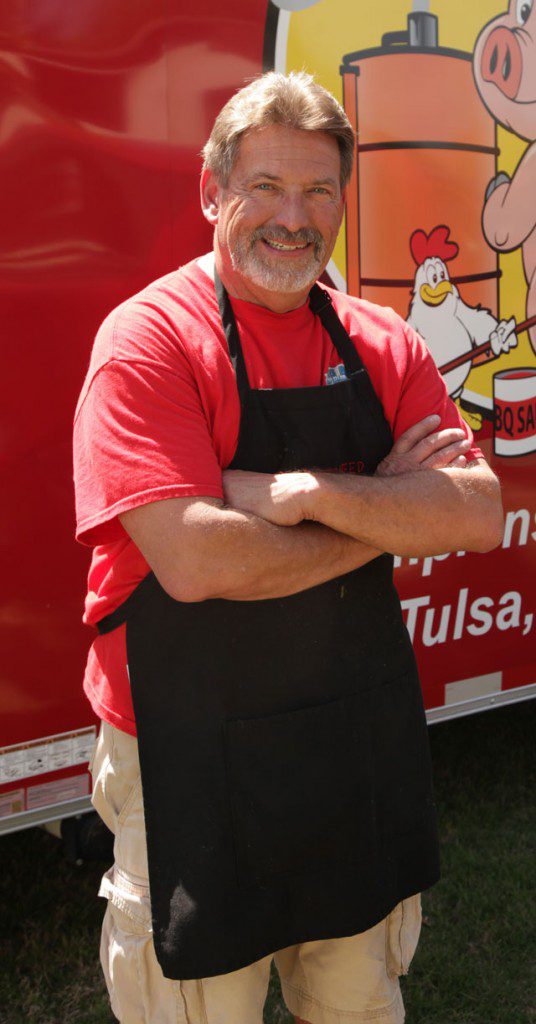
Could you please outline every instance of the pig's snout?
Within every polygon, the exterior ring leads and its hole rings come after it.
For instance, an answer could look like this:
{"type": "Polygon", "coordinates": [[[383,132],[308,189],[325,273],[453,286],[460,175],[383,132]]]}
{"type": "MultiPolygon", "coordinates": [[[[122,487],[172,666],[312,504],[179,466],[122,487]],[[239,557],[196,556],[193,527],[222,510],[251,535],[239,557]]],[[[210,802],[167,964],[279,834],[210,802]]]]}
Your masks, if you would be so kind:
{"type": "Polygon", "coordinates": [[[481,60],[481,72],[483,80],[494,83],[508,99],[515,99],[521,82],[522,74],[522,53],[517,39],[512,31],[502,25],[494,29],[490,34],[484,47],[481,60]]]}

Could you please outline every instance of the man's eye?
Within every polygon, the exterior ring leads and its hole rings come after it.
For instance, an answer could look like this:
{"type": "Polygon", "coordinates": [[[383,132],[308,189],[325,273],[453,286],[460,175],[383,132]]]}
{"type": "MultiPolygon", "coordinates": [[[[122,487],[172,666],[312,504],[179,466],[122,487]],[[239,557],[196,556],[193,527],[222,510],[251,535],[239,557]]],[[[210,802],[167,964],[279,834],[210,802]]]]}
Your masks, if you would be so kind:
{"type": "Polygon", "coordinates": [[[260,183],[255,186],[258,190],[268,191],[272,189],[273,189],[273,185],[269,183],[260,183]]]}
{"type": "Polygon", "coordinates": [[[315,194],[325,195],[329,195],[328,189],[325,188],[320,186],[316,186],[311,189],[311,191],[315,194]]]}

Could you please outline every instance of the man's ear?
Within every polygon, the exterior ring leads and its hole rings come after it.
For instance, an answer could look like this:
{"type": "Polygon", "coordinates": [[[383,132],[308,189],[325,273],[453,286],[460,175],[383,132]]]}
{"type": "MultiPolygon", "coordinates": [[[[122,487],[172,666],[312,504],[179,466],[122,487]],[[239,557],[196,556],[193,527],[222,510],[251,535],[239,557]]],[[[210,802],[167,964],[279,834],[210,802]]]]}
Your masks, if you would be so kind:
{"type": "Polygon", "coordinates": [[[220,188],[212,172],[208,169],[204,168],[201,175],[200,184],[200,196],[202,211],[204,216],[210,224],[214,226],[217,224],[219,215],[220,195],[220,188]]]}

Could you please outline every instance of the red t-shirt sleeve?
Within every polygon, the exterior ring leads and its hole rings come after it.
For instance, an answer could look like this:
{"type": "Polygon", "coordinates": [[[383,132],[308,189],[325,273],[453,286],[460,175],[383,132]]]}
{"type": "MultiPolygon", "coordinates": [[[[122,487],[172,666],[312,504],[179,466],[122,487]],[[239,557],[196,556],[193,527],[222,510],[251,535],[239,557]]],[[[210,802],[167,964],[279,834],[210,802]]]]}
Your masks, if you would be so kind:
{"type": "Polygon", "coordinates": [[[415,423],[432,414],[438,414],[441,418],[440,429],[461,427],[473,445],[466,455],[469,461],[484,457],[482,452],[473,442],[473,433],[461,416],[455,404],[449,397],[445,383],[438,370],[431,354],[422,338],[409,325],[403,324],[407,342],[407,359],[400,397],[394,414],[393,435],[395,440],[415,423]]]}
{"type": "Polygon", "coordinates": [[[116,540],[125,533],[117,517],[121,513],[143,504],[168,498],[200,496],[222,498],[221,471],[213,446],[199,392],[187,359],[178,355],[173,370],[152,361],[110,359],[96,371],[78,407],[74,427],[74,467],[76,487],[77,539],[88,544],[102,544],[116,540]]]}

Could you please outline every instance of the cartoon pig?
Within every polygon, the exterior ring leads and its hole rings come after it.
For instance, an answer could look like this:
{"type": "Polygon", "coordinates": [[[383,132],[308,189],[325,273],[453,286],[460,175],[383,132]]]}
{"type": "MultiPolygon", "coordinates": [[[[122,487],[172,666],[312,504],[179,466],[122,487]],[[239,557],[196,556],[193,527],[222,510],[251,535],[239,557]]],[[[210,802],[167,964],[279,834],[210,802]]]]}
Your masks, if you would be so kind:
{"type": "MultiPolygon", "coordinates": [[[[492,248],[501,252],[508,252],[521,247],[525,274],[528,286],[527,299],[527,318],[536,315],[536,6],[535,0],[510,0],[508,10],[488,23],[482,30],[476,42],[473,60],[473,69],[477,87],[485,106],[499,123],[530,143],[511,180],[503,171],[491,181],[486,192],[482,221],[485,237],[492,248]]],[[[532,345],[536,352],[536,326],[530,332],[532,345]]]]}

